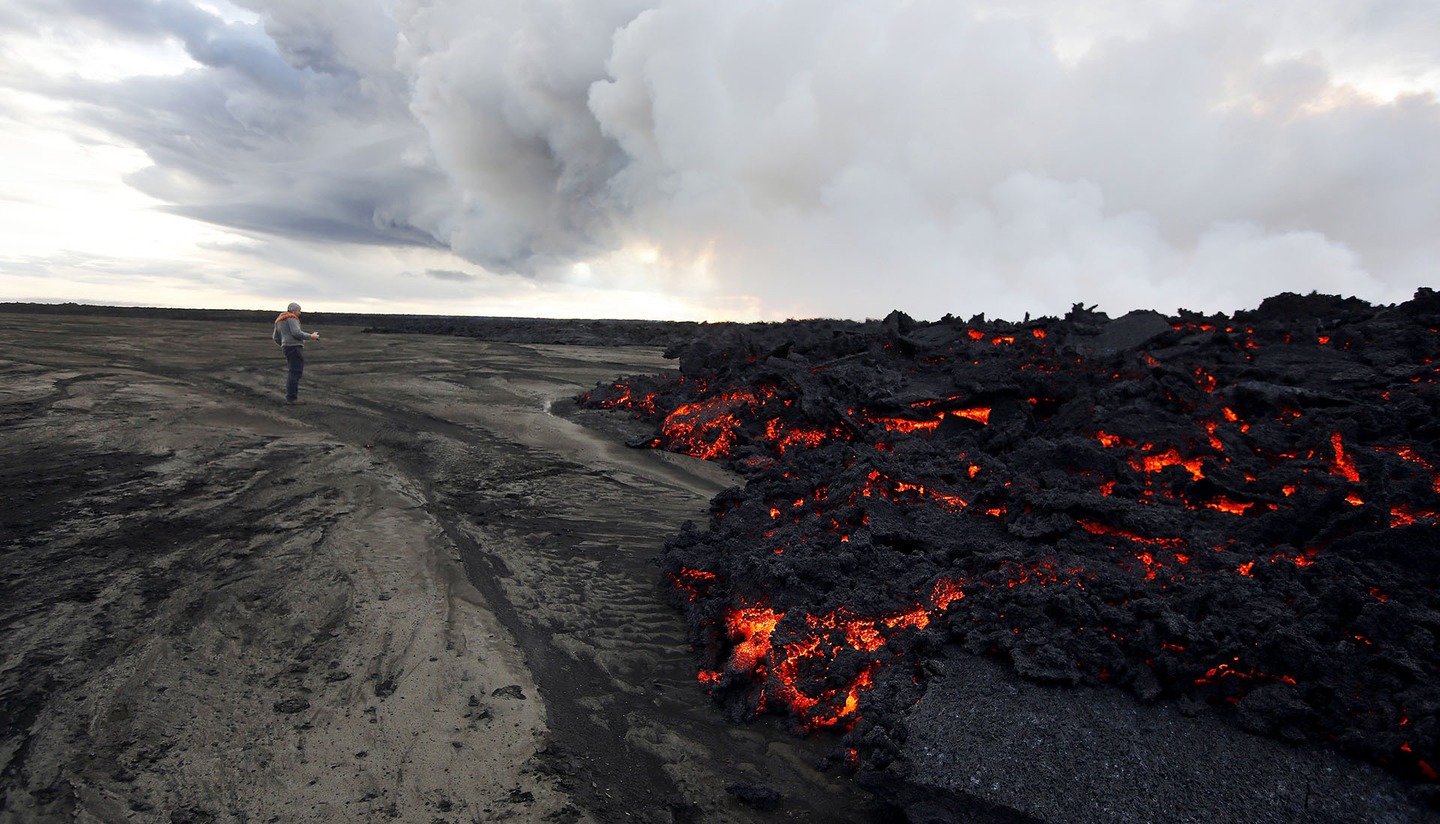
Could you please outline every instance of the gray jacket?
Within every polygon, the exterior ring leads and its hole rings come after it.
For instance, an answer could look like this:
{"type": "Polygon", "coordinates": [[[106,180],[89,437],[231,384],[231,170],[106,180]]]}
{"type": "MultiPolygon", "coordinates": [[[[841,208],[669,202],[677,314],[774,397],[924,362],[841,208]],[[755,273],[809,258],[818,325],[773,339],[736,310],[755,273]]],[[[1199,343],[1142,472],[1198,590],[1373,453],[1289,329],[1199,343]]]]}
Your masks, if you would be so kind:
{"type": "Polygon", "coordinates": [[[303,346],[305,341],[309,338],[310,334],[302,329],[298,318],[284,318],[276,324],[275,339],[283,346],[303,346]]]}

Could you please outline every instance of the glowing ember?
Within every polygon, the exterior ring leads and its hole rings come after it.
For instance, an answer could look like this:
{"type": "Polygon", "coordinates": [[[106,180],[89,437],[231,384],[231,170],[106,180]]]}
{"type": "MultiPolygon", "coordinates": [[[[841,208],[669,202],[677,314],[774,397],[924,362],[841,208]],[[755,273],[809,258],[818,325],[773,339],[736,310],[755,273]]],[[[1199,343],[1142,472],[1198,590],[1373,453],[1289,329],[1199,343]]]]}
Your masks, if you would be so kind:
{"type": "Polygon", "coordinates": [[[1198,480],[1204,477],[1201,460],[1183,458],[1176,449],[1172,447],[1157,455],[1142,455],[1132,458],[1130,462],[1132,466],[1138,470],[1148,473],[1158,473],[1172,466],[1179,466],[1188,471],[1192,477],[1198,480]]]}
{"type": "Polygon", "coordinates": [[[965,597],[961,583],[943,578],[932,585],[928,603],[903,612],[867,617],[840,610],[820,615],[804,615],[804,629],[779,646],[775,644],[776,630],[785,615],[766,607],[742,600],[742,606],[725,612],[724,623],[732,643],[724,671],[702,670],[699,681],[712,686],[722,685],[724,674],[751,674],[765,685],[761,695],[776,699],[806,727],[814,730],[854,717],[862,695],[873,686],[873,674],[886,658],[872,657],[844,687],[810,691],[804,686],[801,673],[817,666],[827,667],[841,650],[848,649],[864,653],[876,653],[898,634],[926,629],[932,619],[965,597]]]}
{"type": "Polygon", "coordinates": [[[667,575],[675,587],[687,593],[688,600],[693,601],[702,596],[717,580],[717,576],[711,572],[681,568],[678,572],[668,572],[667,575]]]}
{"type": "Polygon", "coordinates": [[[1128,443],[1118,436],[1107,433],[1102,430],[1095,433],[1095,438],[1101,442],[1106,448],[1113,448],[1128,443]]]}
{"type": "Polygon", "coordinates": [[[1184,540],[1177,538],[1161,538],[1143,537],[1129,530],[1110,526],[1086,519],[1080,519],[1076,522],[1084,531],[1096,535],[1119,537],[1132,542],[1168,547],[1183,546],[1184,540]]]}
{"type": "Polygon", "coordinates": [[[763,607],[749,606],[732,612],[726,622],[732,636],[740,639],[733,649],[730,664],[731,669],[742,672],[754,670],[757,664],[769,653],[771,645],[770,637],[782,614],[763,607]]]}
{"type": "Polygon", "coordinates": [[[1440,496],[1440,472],[1433,464],[1417,454],[1416,449],[1410,446],[1393,447],[1385,446],[1378,446],[1376,452],[1389,452],[1397,455],[1406,461],[1421,466],[1432,475],[1432,490],[1440,496]]]}
{"type": "Polygon", "coordinates": [[[1244,515],[1249,508],[1253,506],[1253,503],[1245,502],[1236,502],[1223,497],[1211,501],[1205,502],[1204,506],[1215,510],[1229,513],[1235,515],[1244,515]]]}
{"type": "Polygon", "coordinates": [[[1352,483],[1358,483],[1361,479],[1353,460],[1346,454],[1341,433],[1337,432],[1331,436],[1331,442],[1334,454],[1332,469],[1335,474],[1343,476],[1352,483]]]}
{"type": "Polygon", "coordinates": [[[1402,504],[1394,507],[1390,510],[1391,519],[1390,524],[1392,528],[1420,524],[1435,525],[1440,523],[1440,509],[1434,510],[1424,510],[1402,504]]]}

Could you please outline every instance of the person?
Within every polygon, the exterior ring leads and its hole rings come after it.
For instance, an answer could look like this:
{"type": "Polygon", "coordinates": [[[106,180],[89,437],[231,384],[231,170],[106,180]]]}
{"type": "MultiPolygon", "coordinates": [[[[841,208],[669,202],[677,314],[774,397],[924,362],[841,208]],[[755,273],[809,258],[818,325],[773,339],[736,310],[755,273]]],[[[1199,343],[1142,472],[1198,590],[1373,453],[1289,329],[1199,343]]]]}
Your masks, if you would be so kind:
{"type": "Polygon", "coordinates": [[[319,333],[305,332],[300,325],[301,305],[293,302],[288,305],[286,312],[280,314],[275,321],[274,340],[282,346],[289,367],[285,399],[288,404],[301,404],[305,402],[298,397],[299,385],[304,367],[304,342],[308,339],[317,341],[320,337],[319,333]]]}

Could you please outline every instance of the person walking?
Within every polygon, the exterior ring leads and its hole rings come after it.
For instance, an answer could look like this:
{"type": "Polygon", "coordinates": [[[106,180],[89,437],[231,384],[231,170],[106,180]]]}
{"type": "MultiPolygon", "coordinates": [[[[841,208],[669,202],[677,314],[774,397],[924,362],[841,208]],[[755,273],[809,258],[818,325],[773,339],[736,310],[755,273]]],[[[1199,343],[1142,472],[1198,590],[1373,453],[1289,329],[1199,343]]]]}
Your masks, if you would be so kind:
{"type": "Polygon", "coordinates": [[[301,305],[292,302],[288,305],[287,310],[276,318],[273,340],[282,347],[289,366],[285,399],[288,404],[301,404],[305,402],[298,398],[299,385],[304,368],[304,340],[319,340],[319,333],[305,332],[300,325],[301,305]]]}

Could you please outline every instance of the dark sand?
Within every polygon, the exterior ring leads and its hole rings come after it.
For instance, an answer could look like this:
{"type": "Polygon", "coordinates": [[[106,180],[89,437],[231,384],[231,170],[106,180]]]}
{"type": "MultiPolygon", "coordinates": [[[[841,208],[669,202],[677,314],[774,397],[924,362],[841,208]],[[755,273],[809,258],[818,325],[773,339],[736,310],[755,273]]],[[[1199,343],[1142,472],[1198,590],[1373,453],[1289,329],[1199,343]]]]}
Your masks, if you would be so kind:
{"type": "Polygon", "coordinates": [[[697,686],[681,617],[662,603],[654,556],[685,519],[703,520],[709,498],[736,480],[693,458],[625,449],[618,419],[574,412],[567,398],[617,375],[673,368],[652,349],[500,344],[465,338],[362,334],[358,328],[322,328],[324,339],[309,346],[302,407],[281,403],[285,363],[265,324],[0,314],[0,656],[0,822],[699,821],[873,821],[866,795],[846,779],[812,769],[826,743],[725,722],[697,686]],[[769,813],[742,803],[733,785],[774,789],[782,801],[769,813]]]}

